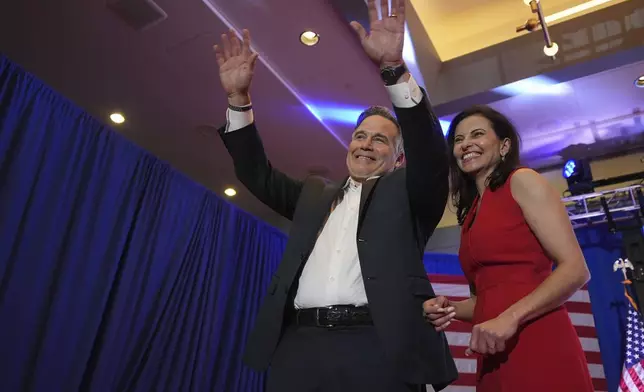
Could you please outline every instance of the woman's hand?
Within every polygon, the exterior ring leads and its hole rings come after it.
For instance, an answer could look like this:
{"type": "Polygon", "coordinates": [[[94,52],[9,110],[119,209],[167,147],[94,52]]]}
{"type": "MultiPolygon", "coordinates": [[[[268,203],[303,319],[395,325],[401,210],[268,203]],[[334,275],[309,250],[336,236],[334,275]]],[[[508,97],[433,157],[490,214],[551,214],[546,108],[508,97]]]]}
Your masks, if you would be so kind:
{"type": "Polygon", "coordinates": [[[506,347],[506,342],[515,335],[518,329],[518,321],[511,316],[501,315],[495,318],[477,325],[473,326],[469,347],[466,351],[466,355],[470,355],[476,353],[483,355],[491,355],[505,351],[506,347]]]}
{"type": "Polygon", "coordinates": [[[447,298],[443,296],[439,296],[423,302],[423,307],[424,315],[427,320],[432,323],[437,331],[441,331],[447,328],[456,314],[455,309],[447,298]]]}

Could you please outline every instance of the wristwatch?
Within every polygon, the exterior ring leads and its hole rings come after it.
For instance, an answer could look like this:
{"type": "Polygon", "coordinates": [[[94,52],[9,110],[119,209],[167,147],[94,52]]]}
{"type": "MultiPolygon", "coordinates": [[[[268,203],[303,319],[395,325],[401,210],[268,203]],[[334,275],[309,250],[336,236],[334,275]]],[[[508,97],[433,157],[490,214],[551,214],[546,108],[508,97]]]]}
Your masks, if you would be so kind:
{"type": "Polygon", "coordinates": [[[390,67],[386,67],[381,69],[381,76],[386,86],[390,86],[396,84],[401,77],[408,71],[404,63],[398,66],[390,67]]]}

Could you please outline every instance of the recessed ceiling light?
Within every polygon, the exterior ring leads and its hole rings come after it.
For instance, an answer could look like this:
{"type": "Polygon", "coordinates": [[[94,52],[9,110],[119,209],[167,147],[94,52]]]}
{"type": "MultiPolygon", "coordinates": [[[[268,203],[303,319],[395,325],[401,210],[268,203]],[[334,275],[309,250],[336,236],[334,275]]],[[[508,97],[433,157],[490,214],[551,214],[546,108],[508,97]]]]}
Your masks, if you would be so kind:
{"type": "Polygon", "coordinates": [[[320,38],[318,34],[312,31],[303,31],[305,32],[301,33],[300,38],[301,43],[307,46],[312,46],[316,45],[319,41],[320,38]]]}
{"type": "Polygon", "coordinates": [[[639,88],[644,88],[644,75],[643,75],[639,77],[635,80],[635,86],[639,88]]]}
{"type": "Polygon", "coordinates": [[[111,114],[110,113],[110,117],[111,121],[117,124],[121,124],[125,121],[125,117],[120,113],[116,112],[111,114]]]}
{"type": "Polygon", "coordinates": [[[235,196],[237,192],[232,188],[228,188],[224,190],[224,192],[227,196],[231,197],[235,196]]]}

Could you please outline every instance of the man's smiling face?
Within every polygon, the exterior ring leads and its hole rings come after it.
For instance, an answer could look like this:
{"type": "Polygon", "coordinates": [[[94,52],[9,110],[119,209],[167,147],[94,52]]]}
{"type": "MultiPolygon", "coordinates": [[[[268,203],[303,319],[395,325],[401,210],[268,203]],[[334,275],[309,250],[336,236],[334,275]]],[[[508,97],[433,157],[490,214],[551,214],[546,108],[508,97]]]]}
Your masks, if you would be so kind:
{"type": "Polygon", "coordinates": [[[353,133],[347,156],[347,165],[350,176],[355,180],[360,182],[366,180],[371,177],[381,175],[394,169],[400,161],[402,150],[399,145],[400,134],[397,125],[390,120],[379,115],[371,115],[363,120],[353,133]]]}

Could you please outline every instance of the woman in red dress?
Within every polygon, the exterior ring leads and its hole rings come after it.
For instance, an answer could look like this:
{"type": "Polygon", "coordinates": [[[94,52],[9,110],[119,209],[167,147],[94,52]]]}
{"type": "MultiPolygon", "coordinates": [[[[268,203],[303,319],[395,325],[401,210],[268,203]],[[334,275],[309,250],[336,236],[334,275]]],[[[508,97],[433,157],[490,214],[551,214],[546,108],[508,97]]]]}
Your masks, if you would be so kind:
{"type": "Polygon", "coordinates": [[[450,157],[452,195],[459,223],[462,227],[459,255],[461,266],[471,286],[471,299],[452,303],[444,297],[437,297],[424,305],[427,316],[437,329],[444,329],[453,318],[474,324],[467,354],[477,357],[477,392],[590,392],[594,390],[583,349],[563,303],[588,281],[589,272],[566,212],[558,195],[545,179],[533,170],[519,167],[519,143],[516,129],[506,117],[489,107],[477,106],[460,113],[452,122],[446,139],[453,151],[450,157]]]}

